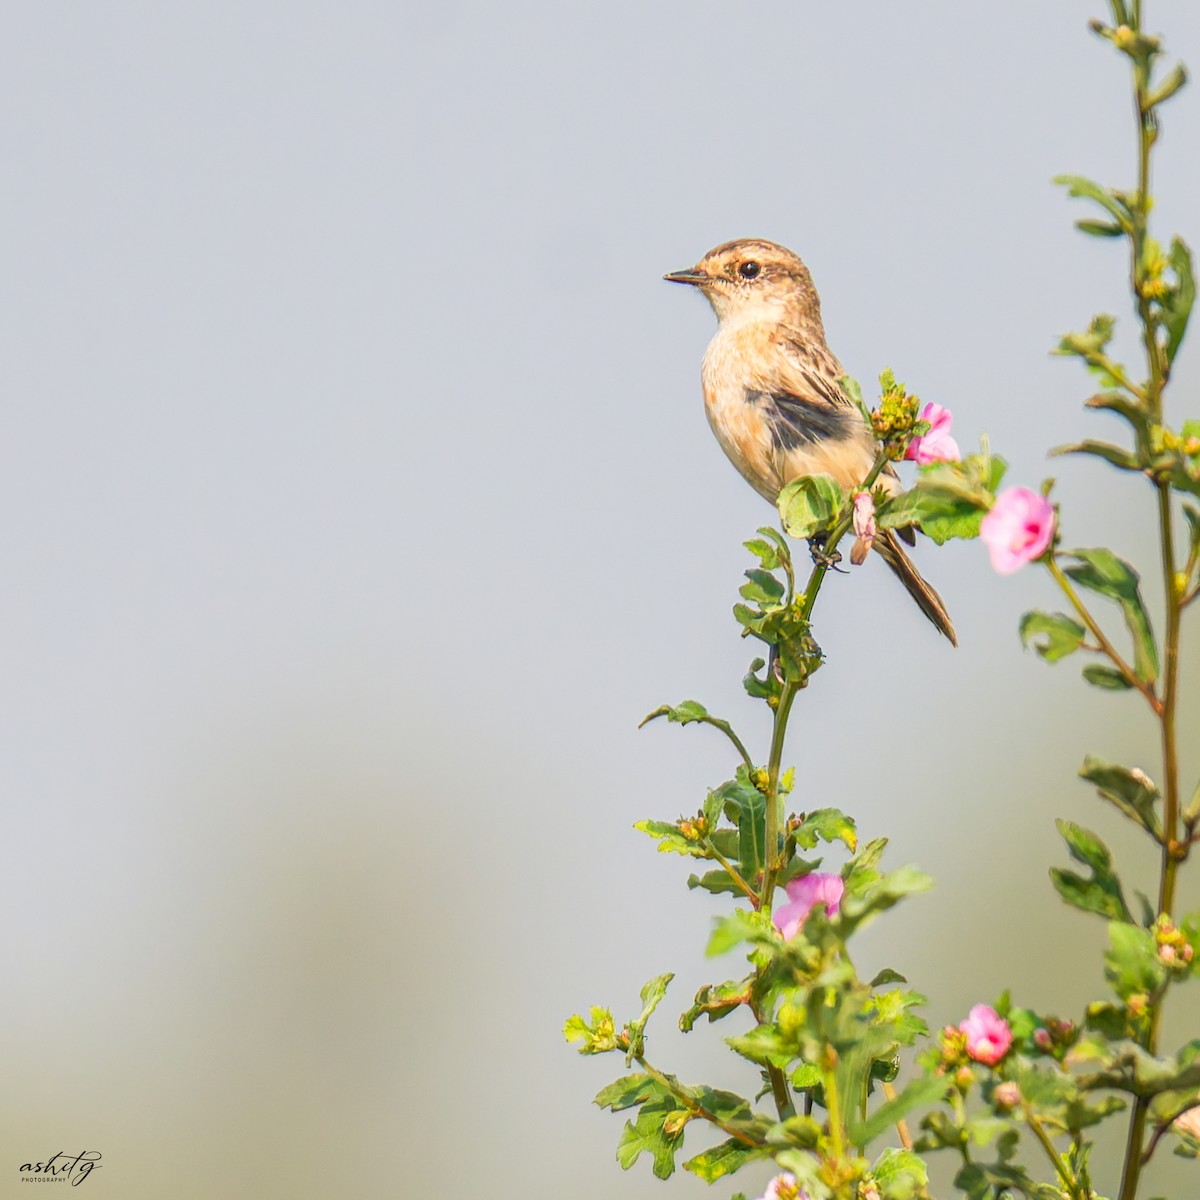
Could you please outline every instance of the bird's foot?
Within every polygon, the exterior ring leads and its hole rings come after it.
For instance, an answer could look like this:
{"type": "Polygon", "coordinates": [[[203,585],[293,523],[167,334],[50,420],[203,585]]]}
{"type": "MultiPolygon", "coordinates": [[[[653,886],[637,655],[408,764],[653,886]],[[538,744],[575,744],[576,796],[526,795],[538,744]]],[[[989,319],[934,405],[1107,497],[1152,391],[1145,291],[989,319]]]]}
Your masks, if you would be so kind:
{"type": "Polygon", "coordinates": [[[835,550],[830,554],[826,554],[824,547],[826,538],[824,534],[818,534],[808,540],[811,558],[814,565],[842,573],[846,573],[839,565],[842,560],[841,553],[835,550]]]}

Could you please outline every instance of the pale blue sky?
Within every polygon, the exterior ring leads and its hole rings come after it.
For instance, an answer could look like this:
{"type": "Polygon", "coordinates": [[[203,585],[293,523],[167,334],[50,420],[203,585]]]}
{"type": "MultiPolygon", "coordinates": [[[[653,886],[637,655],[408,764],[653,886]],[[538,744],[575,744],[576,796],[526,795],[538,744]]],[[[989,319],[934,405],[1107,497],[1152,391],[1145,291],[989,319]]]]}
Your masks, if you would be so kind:
{"type": "MultiPolygon", "coordinates": [[[[728,614],[747,559],[739,543],[773,515],[727,465],[705,425],[697,373],[713,319],[699,298],[660,281],[722,240],[754,234],[791,245],[813,269],[833,349],[865,386],[887,365],[925,398],[951,407],[964,446],[986,431],[1022,484],[1059,476],[1066,538],[1145,558],[1152,510],[1136,487],[1085,464],[1044,461],[1048,446],[1113,427],[1081,412],[1087,377],[1046,351],[1098,309],[1127,314],[1120,251],[1072,233],[1073,209],[1048,179],[1066,170],[1129,183],[1133,143],[1121,62],[1084,29],[1101,1],[730,3],[501,4],[112,2],[8,5],[0,39],[0,132],[5,148],[0,323],[3,686],[5,831],[0,910],[5,1046],[0,1197],[18,1193],[17,1162],[85,1142],[106,1156],[87,1189],[102,1198],[489,1196],[490,1200],[728,1195],[615,1166],[619,1121],[588,1104],[620,1062],[581,1062],[559,1039],[564,1016],[597,1001],[629,1012],[646,977],[678,970],[653,1046],[671,1070],[750,1088],[712,1030],[670,1031],[698,985],[738,970],[701,955],[715,900],[686,892],[687,868],[630,830],[634,820],[690,811],[732,766],[716,735],[636,723],[660,702],[698,697],[762,745],[765,725],[738,685],[750,653],[728,614]]],[[[862,955],[906,971],[941,1024],[1015,980],[1029,1004],[1076,1007],[1099,987],[1098,928],[1059,909],[1046,879],[1059,814],[1119,833],[1074,775],[1085,752],[1153,766],[1153,740],[1132,699],[1087,693],[1070,664],[1051,670],[1018,650],[1016,619],[1052,595],[1034,573],[995,578],[980,546],[922,547],[919,561],[954,613],[963,648],[951,652],[877,563],[831,583],[817,627],[830,660],[799,707],[791,751],[805,805],[840,805],[938,878],[938,888],[870,931],[862,955]]],[[[1159,228],[1200,242],[1200,89],[1171,102],[1159,159],[1159,228]]],[[[1191,1],[1148,3],[1173,52],[1200,68],[1200,9],[1191,1]]],[[[1195,338],[1177,370],[1173,411],[1199,413],[1195,338]]],[[[1120,846],[1123,863],[1149,868],[1141,846],[1120,846]]]]}

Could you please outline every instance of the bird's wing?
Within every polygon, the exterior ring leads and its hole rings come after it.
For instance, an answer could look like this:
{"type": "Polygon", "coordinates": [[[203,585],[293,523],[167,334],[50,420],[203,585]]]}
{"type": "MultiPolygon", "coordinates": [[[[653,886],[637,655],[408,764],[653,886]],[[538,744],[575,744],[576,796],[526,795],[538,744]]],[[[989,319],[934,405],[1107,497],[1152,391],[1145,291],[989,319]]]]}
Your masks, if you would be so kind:
{"type": "Polygon", "coordinates": [[[784,325],[781,329],[782,336],[779,342],[781,365],[785,377],[795,391],[816,401],[830,404],[837,408],[855,409],[853,404],[837,382],[847,374],[840,363],[823,343],[807,338],[802,331],[784,325]]]}

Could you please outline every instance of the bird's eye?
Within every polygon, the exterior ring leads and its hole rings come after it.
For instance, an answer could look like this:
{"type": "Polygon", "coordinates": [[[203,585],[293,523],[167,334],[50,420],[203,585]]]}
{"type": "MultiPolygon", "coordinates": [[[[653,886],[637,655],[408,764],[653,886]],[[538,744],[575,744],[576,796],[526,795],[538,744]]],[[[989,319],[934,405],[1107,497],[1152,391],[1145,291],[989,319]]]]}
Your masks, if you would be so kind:
{"type": "Polygon", "coordinates": [[[748,280],[753,279],[759,275],[761,267],[757,261],[749,260],[740,264],[738,269],[741,277],[748,280]]]}

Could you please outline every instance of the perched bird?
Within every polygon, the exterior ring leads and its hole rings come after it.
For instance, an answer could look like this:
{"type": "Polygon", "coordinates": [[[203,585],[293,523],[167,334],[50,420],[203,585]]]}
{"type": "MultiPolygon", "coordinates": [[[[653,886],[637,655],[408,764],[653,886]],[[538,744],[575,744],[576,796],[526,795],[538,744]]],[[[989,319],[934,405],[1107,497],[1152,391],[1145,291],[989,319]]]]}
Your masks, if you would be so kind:
{"type": "MultiPolygon", "coordinates": [[[[748,239],[726,243],[710,251],[692,268],[666,274],[665,280],[695,286],[706,296],[718,319],[718,328],[704,355],[702,370],[703,393],[709,422],[723,450],[751,486],[773,504],[785,485],[801,475],[828,474],[847,492],[861,485],[875,461],[877,446],[873,433],[838,384],[846,373],[826,344],[818,297],[808,269],[799,257],[782,246],[764,240],[748,239]]],[[[894,531],[886,529],[875,538],[875,548],[932,623],[956,646],[955,629],[938,593],[924,579],[904,551],[894,531]]],[[[899,490],[899,481],[890,467],[878,482],[890,495],[899,490]]]]}

